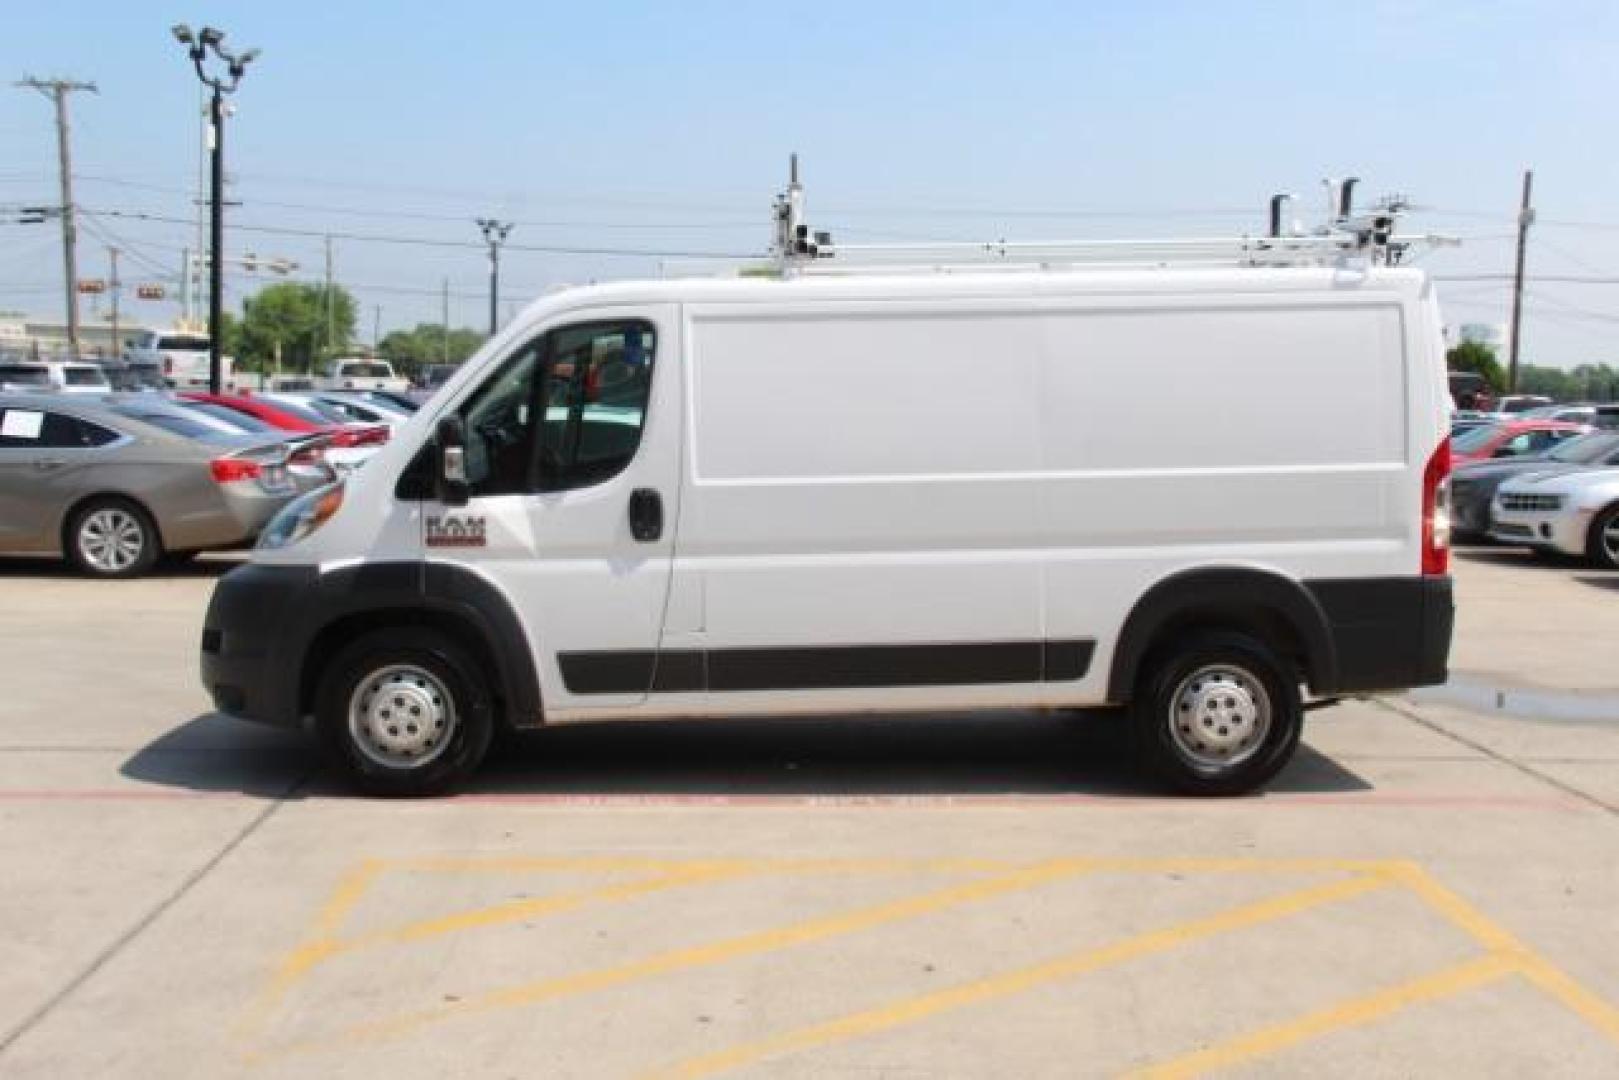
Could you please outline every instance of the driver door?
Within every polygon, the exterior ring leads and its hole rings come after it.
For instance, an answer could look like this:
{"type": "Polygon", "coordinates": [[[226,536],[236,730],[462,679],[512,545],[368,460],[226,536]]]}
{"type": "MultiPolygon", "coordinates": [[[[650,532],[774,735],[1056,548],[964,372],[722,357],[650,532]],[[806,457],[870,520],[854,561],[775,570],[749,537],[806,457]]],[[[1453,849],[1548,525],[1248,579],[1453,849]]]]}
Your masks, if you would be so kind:
{"type": "Polygon", "coordinates": [[[471,495],[466,506],[450,508],[429,500],[423,511],[425,557],[466,567],[495,584],[509,599],[528,635],[548,713],[577,709],[625,708],[643,701],[652,683],[672,562],[679,493],[680,392],[677,307],[671,305],[571,318],[538,334],[491,371],[455,408],[465,425],[465,459],[471,495]]]}

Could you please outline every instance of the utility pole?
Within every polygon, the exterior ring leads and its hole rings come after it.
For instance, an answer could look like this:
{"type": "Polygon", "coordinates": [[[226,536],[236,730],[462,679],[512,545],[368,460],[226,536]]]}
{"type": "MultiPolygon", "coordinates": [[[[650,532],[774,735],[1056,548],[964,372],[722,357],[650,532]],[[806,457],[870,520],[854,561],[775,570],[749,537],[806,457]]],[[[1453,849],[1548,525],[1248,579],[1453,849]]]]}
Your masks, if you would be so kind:
{"type": "Polygon", "coordinates": [[[120,295],[121,285],[118,269],[119,249],[113,245],[107,248],[110,264],[109,289],[111,293],[111,359],[117,359],[121,356],[120,339],[120,295]]]}
{"type": "Polygon", "coordinates": [[[1509,348],[1508,393],[1516,393],[1518,388],[1522,303],[1525,267],[1527,234],[1535,215],[1531,204],[1533,171],[1526,170],[1523,177],[1522,195],[1518,223],[1515,270],[1509,348]]]}
{"type": "Polygon", "coordinates": [[[494,336],[498,328],[499,274],[499,252],[513,226],[512,222],[501,222],[491,218],[478,218],[477,223],[488,246],[490,269],[490,336],[494,336]]]}
{"type": "Polygon", "coordinates": [[[60,79],[44,80],[28,76],[14,85],[33,89],[53,100],[58,140],[59,174],[64,265],[67,332],[73,356],[77,360],[81,350],[77,285],[75,205],[73,199],[68,94],[79,91],[98,92],[95,83],[60,79]]]}
{"type": "Polygon", "coordinates": [[[446,276],[442,281],[441,292],[441,349],[442,363],[449,364],[449,280],[446,276]]]}
{"type": "Polygon", "coordinates": [[[380,341],[380,331],[381,305],[374,305],[373,335],[372,342],[373,352],[377,345],[380,341]]]}

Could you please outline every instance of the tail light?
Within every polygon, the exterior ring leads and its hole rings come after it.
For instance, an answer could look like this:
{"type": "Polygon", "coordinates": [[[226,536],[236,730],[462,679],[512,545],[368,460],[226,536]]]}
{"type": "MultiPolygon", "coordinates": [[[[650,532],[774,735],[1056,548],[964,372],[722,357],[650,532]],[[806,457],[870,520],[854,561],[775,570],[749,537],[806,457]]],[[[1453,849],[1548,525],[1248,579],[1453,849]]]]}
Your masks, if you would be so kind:
{"type": "Polygon", "coordinates": [[[387,444],[389,436],[389,429],[385,426],[378,426],[359,430],[356,435],[355,446],[371,446],[387,444]]]}
{"type": "Polygon", "coordinates": [[[220,484],[259,479],[263,470],[260,462],[248,459],[228,457],[211,460],[210,465],[214,480],[220,484]]]}
{"type": "Polygon", "coordinates": [[[1450,549],[1449,479],[1451,471],[1451,453],[1450,438],[1442,439],[1430,457],[1424,469],[1422,496],[1422,542],[1421,567],[1423,575],[1438,576],[1448,574],[1450,549]]]}

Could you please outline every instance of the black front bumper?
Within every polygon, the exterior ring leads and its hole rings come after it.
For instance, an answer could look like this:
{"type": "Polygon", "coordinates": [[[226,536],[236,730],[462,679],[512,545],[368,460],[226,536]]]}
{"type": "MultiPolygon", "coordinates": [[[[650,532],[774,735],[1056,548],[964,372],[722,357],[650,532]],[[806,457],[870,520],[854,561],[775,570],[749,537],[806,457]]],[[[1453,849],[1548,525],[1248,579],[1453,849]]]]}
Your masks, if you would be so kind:
{"type": "Polygon", "coordinates": [[[250,564],[231,571],[216,583],[204,622],[200,658],[200,676],[218,711],[235,717],[284,726],[299,726],[302,719],[300,704],[301,633],[296,631],[319,583],[319,572],[313,567],[287,567],[250,564]]]}
{"type": "Polygon", "coordinates": [[[1333,655],[1331,686],[1313,688],[1319,693],[1331,695],[1405,689],[1443,683],[1446,679],[1454,616],[1451,578],[1426,576],[1306,581],[1306,586],[1323,612],[1333,655]]]}

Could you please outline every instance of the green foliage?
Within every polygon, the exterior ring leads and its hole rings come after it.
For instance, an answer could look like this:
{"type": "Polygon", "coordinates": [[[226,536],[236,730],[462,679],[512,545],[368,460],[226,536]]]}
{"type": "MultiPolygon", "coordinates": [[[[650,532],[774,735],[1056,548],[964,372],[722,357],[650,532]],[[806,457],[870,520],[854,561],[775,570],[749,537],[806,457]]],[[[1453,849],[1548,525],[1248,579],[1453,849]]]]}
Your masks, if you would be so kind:
{"type": "Polygon", "coordinates": [[[1500,394],[1506,389],[1506,374],[1492,347],[1476,342],[1463,342],[1448,350],[1446,357],[1448,370],[1471,372],[1481,375],[1489,385],[1493,393],[1500,394]]]}
{"type": "Polygon", "coordinates": [[[245,314],[240,327],[240,353],[254,366],[262,368],[274,357],[279,344],[282,370],[313,371],[319,360],[347,352],[353,336],[358,304],[345,288],[303,283],[280,283],[267,286],[244,301],[245,314]]]}
{"type": "Polygon", "coordinates": [[[443,327],[438,324],[422,323],[410,331],[398,330],[388,333],[377,346],[378,354],[392,363],[399,372],[407,374],[413,373],[423,366],[430,364],[462,362],[481,346],[486,337],[482,332],[466,328],[458,328],[449,330],[447,343],[443,327]]]}
{"type": "Polygon", "coordinates": [[[1519,392],[1544,395],[1560,401],[1582,401],[1605,402],[1619,400],[1619,370],[1605,363],[1595,364],[1584,364],[1568,370],[1532,365],[1521,365],[1519,373],[1519,392]]]}

